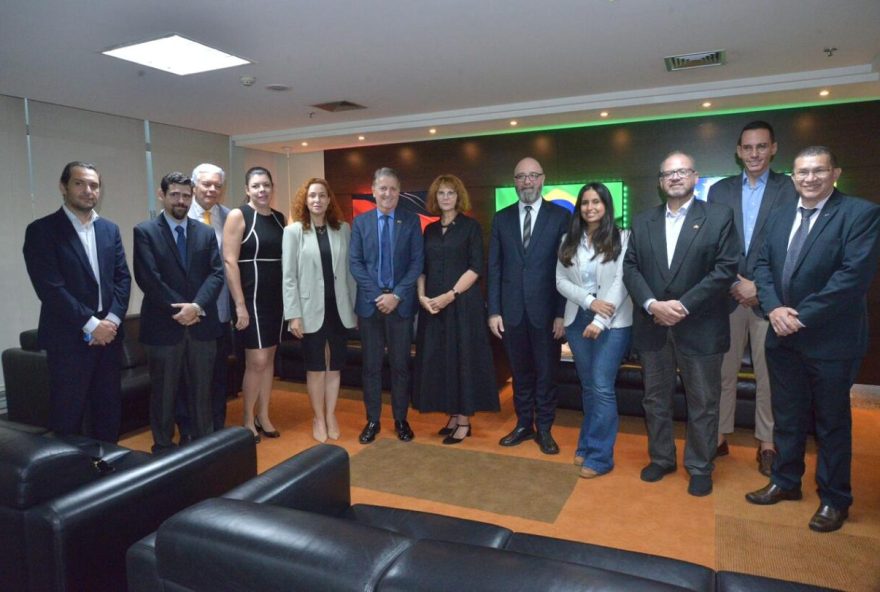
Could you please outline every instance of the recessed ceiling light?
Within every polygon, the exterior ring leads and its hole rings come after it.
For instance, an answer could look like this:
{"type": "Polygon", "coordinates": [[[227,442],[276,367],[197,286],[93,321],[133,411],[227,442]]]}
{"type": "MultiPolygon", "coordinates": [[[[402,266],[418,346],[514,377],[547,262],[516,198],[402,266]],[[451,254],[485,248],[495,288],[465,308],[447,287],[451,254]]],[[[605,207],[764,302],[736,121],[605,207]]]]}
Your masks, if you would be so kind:
{"type": "Polygon", "coordinates": [[[180,75],[186,75],[232,67],[252,63],[246,60],[174,34],[149,41],[112,48],[101,52],[102,54],[180,75]]]}
{"type": "Polygon", "coordinates": [[[437,129],[435,128],[431,128],[428,130],[429,134],[433,134],[432,135],[437,133],[437,129]]]}
{"type": "Polygon", "coordinates": [[[358,138],[359,141],[361,141],[365,140],[365,136],[363,135],[359,135],[358,138]]]}
{"type": "Polygon", "coordinates": [[[304,141],[302,143],[301,141],[301,146],[306,147],[308,146],[308,142],[304,141]]]}
{"type": "Polygon", "coordinates": [[[609,116],[609,114],[607,111],[603,111],[599,113],[600,117],[605,118],[609,116]]]}
{"type": "Polygon", "coordinates": [[[829,95],[830,93],[830,91],[826,89],[824,89],[819,92],[820,97],[821,96],[824,97],[829,95]]]}
{"type": "Polygon", "coordinates": [[[518,121],[514,120],[512,120],[509,122],[510,126],[516,126],[518,125],[518,121]]]}
{"type": "Polygon", "coordinates": [[[708,108],[712,106],[712,103],[708,101],[702,103],[702,107],[704,108],[708,108]]]}

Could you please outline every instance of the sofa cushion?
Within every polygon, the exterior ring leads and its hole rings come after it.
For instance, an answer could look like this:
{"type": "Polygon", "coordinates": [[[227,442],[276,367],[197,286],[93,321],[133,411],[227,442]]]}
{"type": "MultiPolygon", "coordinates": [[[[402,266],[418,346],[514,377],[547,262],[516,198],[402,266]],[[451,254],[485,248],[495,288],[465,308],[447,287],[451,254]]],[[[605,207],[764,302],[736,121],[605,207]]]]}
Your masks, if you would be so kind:
{"type": "Polygon", "coordinates": [[[41,349],[38,344],[38,332],[35,328],[30,330],[27,330],[20,333],[20,347],[25,350],[30,351],[40,351],[41,349]]]}
{"type": "Polygon", "coordinates": [[[686,589],[664,583],[616,572],[495,549],[434,541],[418,541],[398,557],[376,587],[377,592],[445,592],[451,590],[472,590],[510,592],[542,592],[601,591],[605,592],[624,591],[628,592],[681,591],[686,589]]]}
{"type": "Polygon", "coordinates": [[[344,516],[360,523],[387,530],[415,539],[428,539],[496,548],[502,548],[512,534],[511,530],[493,524],[423,512],[363,504],[357,504],[349,508],[344,516]]]}
{"type": "Polygon", "coordinates": [[[99,474],[90,456],[79,448],[57,439],[29,433],[0,425],[0,505],[23,510],[70,491],[99,478],[99,474]]]}
{"type": "Polygon", "coordinates": [[[231,499],[211,499],[184,510],[166,521],[159,529],[156,537],[157,571],[163,583],[194,591],[237,590],[320,590],[324,592],[360,590],[371,590],[392,561],[411,544],[410,540],[382,529],[319,514],[231,499]]]}
{"type": "Polygon", "coordinates": [[[709,568],[699,565],[663,557],[619,549],[516,532],[510,539],[505,548],[510,550],[551,559],[560,560],[652,579],[695,591],[712,590],[715,573],[709,568]]]}

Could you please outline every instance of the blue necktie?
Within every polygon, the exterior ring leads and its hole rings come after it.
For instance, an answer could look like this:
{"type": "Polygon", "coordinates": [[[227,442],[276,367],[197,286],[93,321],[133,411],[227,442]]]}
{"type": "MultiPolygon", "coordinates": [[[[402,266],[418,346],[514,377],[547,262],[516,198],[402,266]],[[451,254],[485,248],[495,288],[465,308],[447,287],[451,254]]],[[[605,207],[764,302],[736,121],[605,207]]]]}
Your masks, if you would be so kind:
{"type": "Polygon", "coordinates": [[[381,215],[382,222],[380,236],[380,260],[379,279],[382,288],[389,288],[393,287],[392,257],[392,251],[390,233],[390,216],[386,215],[381,215]]]}
{"type": "Polygon", "coordinates": [[[184,229],[182,226],[178,226],[174,229],[177,235],[176,243],[182,262],[185,268],[187,265],[187,251],[186,238],[184,233],[184,229]]]}

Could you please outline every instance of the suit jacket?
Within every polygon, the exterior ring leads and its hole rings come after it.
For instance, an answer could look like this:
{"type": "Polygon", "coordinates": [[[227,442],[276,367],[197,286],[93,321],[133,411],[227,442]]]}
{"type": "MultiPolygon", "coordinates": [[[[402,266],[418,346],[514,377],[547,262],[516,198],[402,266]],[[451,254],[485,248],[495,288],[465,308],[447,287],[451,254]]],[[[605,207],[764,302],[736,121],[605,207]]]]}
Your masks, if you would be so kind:
{"type": "MultiPolygon", "coordinates": [[[[100,280],[100,286],[96,280],[83,245],[65,212],[60,208],[56,212],[31,223],[26,230],[23,252],[28,273],[41,304],[38,332],[38,342],[41,348],[58,347],[72,348],[83,343],[82,328],[93,315],[101,319],[111,312],[121,320],[125,318],[129,301],[131,280],[118,226],[108,220],[98,217],[94,223],[100,280]],[[99,289],[104,310],[97,310],[99,289]]],[[[123,339],[120,324],[116,340],[123,339]]]]}
{"type": "Polygon", "coordinates": [[[163,214],[139,224],[134,229],[134,271],[136,282],[144,293],[141,311],[140,342],[149,345],[175,345],[183,339],[185,328],[171,317],[180,310],[170,306],[174,303],[197,303],[204,311],[201,321],[189,327],[191,338],[198,340],[211,340],[220,337],[222,329],[217,317],[216,300],[223,283],[223,270],[214,231],[205,224],[186,218],[187,262],[182,262],[173,234],[163,214]]]}
{"type": "MultiPolygon", "coordinates": [[[[399,297],[400,301],[396,310],[402,318],[412,318],[417,311],[416,282],[423,269],[423,240],[420,221],[417,215],[399,207],[395,211],[395,217],[392,236],[394,288],[393,293],[399,297]]],[[[353,223],[349,253],[350,271],[357,284],[355,311],[358,316],[368,317],[373,315],[377,309],[374,301],[382,292],[378,278],[379,256],[379,243],[377,215],[375,211],[370,211],[355,218],[353,223]]]]}
{"type": "MultiPolygon", "coordinates": [[[[303,318],[304,333],[314,333],[323,326],[325,311],[325,288],[322,262],[317,235],[313,228],[304,232],[302,222],[295,222],[285,227],[282,246],[282,268],[283,272],[282,291],[284,307],[284,318],[288,320],[303,318]]],[[[354,312],[356,287],[348,266],[351,232],[349,224],[343,221],[338,231],[327,225],[327,235],[332,257],[336,303],[339,316],[344,326],[352,329],[357,325],[354,312]]]]}
{"type": "Polygon", "coordinates": [[[795,220],[797,203],[777,211],[768,223],[768,234],[755,269],[755,278],[761,307],[765,314],[780,306],[789,306],[795,309],[805,327],[791,336],[778,337],[770,326],[764,347],[774,348],[784,344],[817,359],[847,359],[863,357],[867,349],[867,292],[877,268],[880,255],[880,206],[835,190],[823,207],[807,237],[797,260],[789,289],[791,301],[784,304],[782,294],[782,272],[788,247],[789,237],[795,220]]]}
{"type": "MultiPolygon", "coordinates": [[[[629,238],[629,232],[624,230],[621,234],[622,251],[616,260],[604,262],[597,256],[597,298],[614,304],[615,312],[610,318],[597,316],[603,328],[620,328],[632,326],[633,305],[623,281],[623,262],[629,238]]],[[[566,268],[557,257],[556,274],[557,289],[566,299],[564,322],[567,327],[574,321],[588,294],[579,270],[577,253],[572,259],[572,264],[566,268]]]]}
{"type": "Polygon", "coordinates": [[[624,282],[634,302],[633,346],[640,351],[658,351],[666,343],[667,331],[672,330],[678,348],[687,355],[706,355],[726,352],[729,348],[728,289],[735,277],[740,250],[735,231],[732,211],[725,206],[705,203],[694,199],[686,215],[674,252],[671,267],[667,262],[665,218],[666,204],[642,212],[634,218],[628,247],[624,259],[624,282]],[[683,320],[671,328],[655,324],[652,316],[644,308],[644,303],[651,298],[658,300],[679,300],[689,312],[683,320]]]}
{"type": "Polygon", "coordinates": [[[551,325],[554,318],[563,318],[566,299],[556,291],[555,264],[561,237],[566,233],[570,216],[566,209],[544,200],[534,221],[528,250],[523,247],[517,202],[497,212],[493,218],[490,235],[488,270],[488,316],[501,315],[505,325],[520,325],[525,312],[534,327],[543,327],[551,325]]]}
{"type": "MultiPolygon", "coordinates": [[[[749,279],[754,279],[754,269],[766,236],[767,222],[773,212],[782,207],[788,207],[797,202],[797,194],[790,177],[770,170],[768,176],[761,203],[753,231],[748,253],[745,252],[745,245],[742,200],[743,174],[728,177],[714,184],[708,192],[707,202],[716,203],[730,207],[734,214],[734,222],[739,240],[740,255],[737,273],[749,279]]],[[[730,296],[729,301],[729,311],[732,312],[739,304],[730,296]]],[[[760,309],[757,305],[754,310],[756,314],[761,314],[760,309]]]]}
{"type": "MultiPolygon", "coordinates": [[[[231,301],[228,287],[225,281],[225,267],[224,270],[224,282],[217,300],[218,317],[221,323],[228,323],[231,319],[231,301]]],[[[230,208],[218,203],[217,205],[219,213],[216,224],[220,230],[220,238],[218,238],[218,248],[220,251],[221,261],[222,263],[222,231],[226,221],[230,208]]],[[[188,216],[197,221],[202,221],[201,216],[197,214],[191,205],[188,216]]],[[[215,228],[215,238],[217,235],[215,228]]],[[[213,218],[211,223],[214,224],[213,218]]]]}

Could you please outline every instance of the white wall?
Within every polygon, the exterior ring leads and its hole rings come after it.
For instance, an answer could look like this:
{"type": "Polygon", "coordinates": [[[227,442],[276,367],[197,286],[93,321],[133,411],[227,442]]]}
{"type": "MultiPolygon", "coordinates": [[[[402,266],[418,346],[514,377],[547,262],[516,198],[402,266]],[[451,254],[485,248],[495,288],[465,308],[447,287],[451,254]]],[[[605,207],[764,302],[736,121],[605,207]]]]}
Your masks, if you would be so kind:
{"type": "MultiPolygon", "coordinates": [[[[19,346],[19,332],[37,327],[39,303],[26,272],[22,255],[25,228],[31,221],[55,211],[62,203],[57,181],[65,163],[74,160],[93,162],[102,176],[103,188],[99,214],[119,224],[130,265],[133,225],[149,218],[151,200],[150,187],[157,187],[163,175],[173,170],[189,173],[198,163],[213,162],[227,171],[226,203],[233,207],[243,202],[244,170],[257,164],[271,169],[277,185],[275,207],[286,214],[290,186],[295,187],[309,176],[323,176],[323,153],[290,157],[290,176],[287,156],[231,146],[228,136],[154,123],[149,124],[153,179],[148,183],[145,126],[144,121],[28,100],[30,121],[31,163],[29,167],[24,99],[0,95],[0,203],[3,207],[0,217],[0,247],[7,256],[0,257],[0,289],[4,301],[0,313],[0,350],[19,346]],[[33,196],[30,187],[31,174],[33,178],[33,196]]],[[[138,312],[142,296],[134,282],[129,312],[138,312]]]]}

